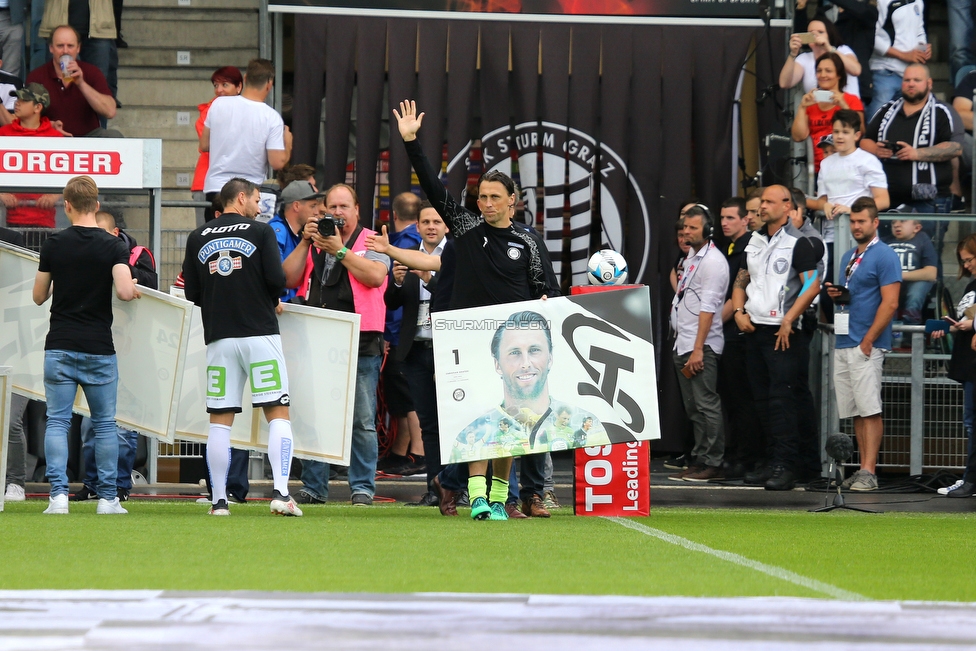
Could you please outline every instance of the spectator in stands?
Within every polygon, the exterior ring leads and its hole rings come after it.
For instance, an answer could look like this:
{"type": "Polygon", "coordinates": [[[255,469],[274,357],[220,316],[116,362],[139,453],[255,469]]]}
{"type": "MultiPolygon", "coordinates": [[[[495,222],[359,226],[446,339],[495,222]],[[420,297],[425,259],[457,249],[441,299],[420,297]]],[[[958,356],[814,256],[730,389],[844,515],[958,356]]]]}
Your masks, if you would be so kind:
{"type": "MultiPolygon", "coordinates": [[[[963,426],[967,441],[967,467],[962,479],[946,489],[940,489],[939,493],[954,497],[970,497],[976,494],[976,453],[974,453],[974,420],[976,420],[976,400],[974,400],[974,387],[976,387],[976,349],[972,344],[974,340],[974,319],[976,315],[976,253],[976,234],[970,234],[957,244],[956,254],[959,267],[959,278],[968,278],[969,280],[955,309],[949,330],[953,335],[948,377],[962,384],[964,392],[963,415],[963,426]]],[[[936,330],[932,335],[933,339],[940,339],[945,333],[936,330]]]]}
{"type": "MultiPolygon", "coordinates": [[[[762,223],[759,217],[759,212],[761,204],[761,197],[763,188],[759,187],[752,187],[746,193],[746,209],[747,219],[749,223],[749,230],[754,231],[758,230],[762,227],[762,223]]],[[[735,281],[733,276],[732,281],[735,281]]]]}
{"type": "MultiPolygon", "coordinates": [[[[813,143],[818,144],[821,138],[831,132],[833,116],[839,111],[848,109],[857,111],[861,121],[858,125],[859,132],[863,123],[863,105],[858,97],[848,93],[843,93],[839,90],[844,86],[846,76],[841,59],[836,53],[829,52],[816,59],[818,88],[809,92],[802,97],[793,122],[791,134],[795,141],[799,142],[812,137],[813,143]],[[829,94],[827,101],[823,101],[822,93],[829,94]]],[[[818,174],[824,153],[820,147],[814,147],[814,171],[818,174]]]]}
{"type": "MultiPolygon", "coordinates": [[[[388,355],[382,369],[384,395],[387,410],[397,422],[397,433],[388,455],[378,463],[378,469],[390,474],[408,475],[424,472],[426,467],[425,453],[418,414],[415,410],[401,364],[395,355],[388,355]]],[[[409,191],[396,196],[392,203],[393,218],[388,236],[391,245],[401,249],[414,249],[421,243],[422,239],[417,227],[421,204],[420,198],[409,191]]],[[[393,309],[387,308],[384,335],[387,350],[397,347],[402,321],[402,308],[393,309]]],[[[386,225],[381,228],[386,233],[386,225]]]]}
{"type": "MultiPolygon", "coordinates": [[[[264,102],[272,87],[274,79],[274,70],[271,62],[264,59],[255,59],[249,62],[244,78],[243,90],[240,95],[216,97],[212,102],[199,138],[200,152],[210,152],[210,164],[205,178],[204,189],[206,200],[211,202],[229,178],[240,177],[260,186],[265,179],[265,166],[270,165],[273,170],[280,170],[289,162],[292,146],[292,134],[278,113],[264,102]]],[[[205,216],[206,222],[214,218],[209,207],[205,216]]]]}
{"type": "Polygon", "coordinates": [[[973,45],[973,5],[972,0],[947,0],[949,36],[949,59],[950,73],[949,80],[952,85],[958,86],[965,75],[976,69],[976,56],[973,45]]]}
{"type": "Polygon", "coordinates": [[[851,233],[858,245],[844,254],[841,261],[844,272],[843,284],[849,291],[846,310],[841,307],[842,290],[830,284],[827,291],[836,304],[835,318],[834,385],[840,419],[853,417],[861,469],[843,482],[842,487],[858,491],[877,490],[876,462],[883,434],[881,390],[884,356],[891,348],[891,320],[897,310],[901,281],[901,270],[898,256],[877,236],[878,218],[877,207],[873,199],[861,197],[851,207],[851,233]]]}
{"type": "MultiPolygon", "coordinates": [[[[243,85],[243,77],[238,68],[234,66],[225,66],[216,70],[211,76],[211,80],[214,90],[214,97],[207,102],[198,105],[199,117],[195,124],[196,132],[199,140],[205,127],[205,121],[211,105],[216,97],[235,96],[240,95],[243,85]]],[[[199,202],[205,200],[204,187],[205,178],[209,169],[210,157],[210,152],[200,151],[191,185],[192,199],[199,202]]],[[[197,226],[203,225],[205,208],[196,208],[197,218],[197,226]]]]}
{"type": "Polygon", "coordinates": [[[22,74],[22,65],[24,46],[24,33],[25,11],[28,5],[27,0],[0,0],[0,70],[16,78],[20,78],[22,74]]]}
{"type": "MultiPolygon", "coordinates": [[[[79,38],[80,48],[77,58],[98,68],[108,85],[114,104],[119,108],[114,99],[117,95],[117,82],[118,56],[116,42],[117,32],[113,9],[111,0],[45,0],[44,14],[37,34],[42,38],[48,38],[61,26],[67,25],[74,29],[79,38]]],[[[59,59],[60,54],[52,52],[55,60],[59,59]]]]}
{"type": "MultiPolygon", "coordinates": [[[[4,500],[10,502],[25,501],[26,466],[26,439],[24,431],[23,422],[29,399],[16,393],[11,393],[9,425],[7,443],[6,482],[4,500]]],[[[0,241],[24,248],[26,244],[23,234],[7,228],[0,227],[0,241]]]]}
{"type": "MultiPolygon", "coordinates": [[[[948,107],[937,101],[932,92],[932,79],[927,65],[915,63],[905,67],[901,98],[886,103],[870,121],[860,147],[880,158],[888,181],[888,191],[891,205],[904,212],[947,213],[951,210],[952,159],[960,156],[962,147],[953,138],[953,119],[948,107]]],[[[941,248],[946,222],[927,222],[923,228],[932,238],[938,254],[941,248]]]]}
{"type": "Polygon", "coordinates": [[[840,61],[838,65],[840,71],[844,73],[844,82],[839,87],[843,93],[860,97],[858,77],[861,73],[861,65],[852,49],[843,43],[837,29],[829,19],[821,15],[808,22],[807,29],[815,40],[810,45],[810,51],[800,53],[804,45],[800,34],[792,34],[789,43],[789,54],[779,76],[779,86],[784,89],[792,88],[802,81],[802,87],[805,94],[818,87],[819,75],[815,67],[822,56],[828,53],[836,53],[840,61]]]}
{"type": "MultiPolygon", "coordinates": [[[[107,211],[98,211],[96,215],[96,222],[102,229],[123,241],[129,252],[129,263],[133,278],[140,286],[158,290],[158,277],[153,257],[150,251],[144,247],[138,245],[135,239],[123,230],[117,227],[115,217],[107,211]]],[[[116,485],[119,502],[127,501],[132,487],[132,475],[138,447],[139,432],[126,429],[117,424],[116,428],[119,442],[119,450],[116,485]]],[[[72,497],[70,501],[83,501],[93,499],[98,499],[97,488],[98,479],[95,452],[95,440],[93,424],[90,418],[84,417],[81,424],[82,448],[85,472],[82,489],[72,497]]]]}
{"type": "MultiPolygon", "coordinates": [[[[15,92],[14,121],[0,128],[0,136],[37,137],[62,137],[61,133],[52,126],[50,120],[43,115],[50,103],[48,91],[39,83],[31,83],[15,92]]],[[[55,205],[60,195],[55,194],[15,194],[1,193],[0,198],[6,208],[6,222],[8,226],[39,228],[53,228],[55,224],[55,205]]]]}
{"type": "Polygon", "coordinates": [[[19,77],[0,69],[0,127],[9,124],[14,120],[12,113],[14,107],[16,91],[23,87],[23,85],[19,77]]]}
{"type": "Polygon", "coordinates": [[[955,86],[951,104],[961,119],[963,130],[962,151],[960,159],[962,170],[962,177],[968,176],[972,171],[973,125],[973,97],[976,90],[976,70],[972,70],[961,77],[961,81],[955,86]]]}
{"type": "MultiPolygon", "coordinates": [[[[438,262],[445,248],[453,245],[446,237],[448,230],[446,224],[429,202],[422,202],[418,227],[423,242],[406,250],[391,246],[386,251],[394,259],[393,282],[387,284],[385,298],[388,309],[402,308],[403,319],[398,343],[391,347],[391,356],[401,362],[404,374],[419,421],[425,458],[428,490],[420,505],[438,505],[439,497],[434,481],[441,468],[434,374],[430,312],[431,299],[439,278],[437,270],[421,271],[423,261],[438,262]],[[424,257],[415,261],[411,257],[424,257]]],[[[382,249],[382,238],[370,238],[366,246],[376,251],[377,242],[382,249]]]]}
{"type": "Polygon", "coordinates": [[[713,223],[710,213],[702,205],[693,205],[684,214],[684,235],[689,247],[688,261],[672,302],[669,323],[677,335],[671,357],[679,376],[679,385],[686,414],[693,424],[695,444],[691,454],[695,461],[685,470],[669,475],[670,479],[703,482],[721,478],[725,444],[722,403],[717,390],[719,361],[725,346],[721,316],[728,283],[728,264],[712,240],[713,223]]]}
{"type": "MultiPolygon", "coordinates": [[[[729,281],[722,310],[724,349],[719,364],[719,391],[723,406],[728,416],[725,457],[727,462],[725,473],[726,479],[735,479],[754,469],[763,456],[765,447],[753,397],[747,380],[747,362],[748,356],[744,338],[738,329],[733,318],[732,292],[734,287],[729,281]]],[[[723,202],[720,214],[722,233],[730,242],[725,252],[729,269],[729,279],[734,278],[743,264],[746,248],[751,238],[745,200],[739,197],[732,197],[723,202]]]]}
{"type": "Polygon", "coordinates": [[[874,54],[870,61],[873,83],[873,96],[867,111],[868,119],[872,120],[880,108],[897,97],[899,87],[904,92],[902,78],[907,66],[914,63],[923,64],[931,59],[932,49],[927,38],[924,22],[924,0],[908,2],[901,0],[877,0],[878,18],[875,30],[874,54]]]}
{"type": "Polygon", "coordinates": [[[865,150],[858,148],[858,141],[861,136],[861,116],[853,111],[845,110],[836,112],[832,118],[832,142],[835,153],[824,158],[818,178],[818,198],[814,204],[814,209],[823,211],[825,216],[822,232],[829,260],[826,272],[826,280],[833,280],[833,259],[834,221],[840,214],[849,214],[851,206],[858,197],[872,197],[881,211],[889,208],[888,181],[880,161],[865,150]]]}
{"type": "Polygon", "coordinates": [[[765,436],[772,448],[772,458],[768,464],[745,476],[746,483],[763,484],[767,490],[789,490],[794,487],[800,471],[802,445],[798,420],[800,414],[812,411],[812,397],[798,378],[809,352],[807,338],[797,335],[800,318],[819,292],[820,282],[817,266],[824,256],[816,240],[803,236],[790,221],[793,202],[789,189],[779,185],[764,188],[760,212],[764,227],[753,234],[746,252],[745,268],[740,269],[734,282],[733,311],[737,326],[746,334],[750,360],[748,376],[765,436]]]}
{"type": "Polygon", "coordinates": [[[869,0],[836,0],[832,3],[837,6],[839,10],[836,22],[837,30],[846,45],[852,49],[861,65],[861,73],[857,76],[862,103],[868,105],[873,93],[872,83],[873,83],[870,61],[874,47],[874,36],[878,13],[876,3],[869,0]]]}
{"type": "Polygon", "coordinates": [[[938,277],[938,258],[929,236],[921,230],[922,226],[918,220],[893,220],[892,227],[893,237],[884,240],[899,258],[902,277],[897,318],[907,325],[922,325],[922,312],[927,298],[938,277]]]}
{"type": "Polygon", "coordinates": [[[307,181],[317,190],[317,183],[315,179],[315,168],[310,165],[302,164],[291,164],[284,167],[275,174],[275,183],[280,191],[289,185],[291,182],[300,180],[307,181]]]}
{"type": "MultiPolygon", "coordinates": [[[[279,212],[269,223],[275,233],[282,260],[285,260],[298,245],[305,225],[309,220],[318,218],[324,194],[318,192],[309,181],[293,181],[281,191],[279,212]]],[[[297,290],[292,288],[286,288],[281,297],[282,302],[289,302],[296,296],[297,290]]]]}
{"type": "MultiPolygon", "coordinates": [[[[361,318],[349,481],[352,505],[369,507],[373,503],[378,446],[376,430],[376,392],[383,355],[383,336],[385,309],[383,297],[390,265],[389,256],[366,250],[366,238],[375,232],[360,226],[359,198],[352,187],[337,183],[325,193],[325,210],[333,221],[324,218],[306,223],[301,240],[283,264],[287,287],[297,287],[309,306],[359,313],[361,318]]],[[[305,461],[302,465],[302,488],[297,498],[300,503],[324,503],[328,497],[329,464],[315,461],[305,461]]]]}
{"type": "Polygon", "coordinates": [[[45,451],[51,492],[47,514],[68,514],[68,483],[66,471],[68,456],[67,436],[72,408],[79,385],[85,391],[95,431],[95,454],[98,473],[98,514],[125,514],[117,496],[116,483],[118,444],[115,419],[118,372],[112,336],[112,286],[120,300],[128,301],[141,296],[128,265],[129,254],[123,242],[105,233],[96,223],[98,188],[89,176],[70,179],[64,190],[65,210],[73,226],[51,236],[43,244],[33,291],[33,301],[40,306],[53,296],[50,328],[45,345],[44,377],[47,403],[47,426],[45,434],[45,451]]]}
{"type": "Polygon", "coordinates": [[[45,86],[51,99],[47,114],[55,127],[64,131],[66,135],[93,137],[123,137],[117,130],[103,128],[99,118],[112,119],[116,113],[116,104],[104,76],[96,66],[78,59],[81,47],[79,38],[75,29],[65,24],[53,29],[50,38],[49,49],[53,57],[52,61],[32,70],[27,78],[27,83],[35,82],[45,86]],[[65,67],[63,71],[59,60],[67,56],[65,67]]]}

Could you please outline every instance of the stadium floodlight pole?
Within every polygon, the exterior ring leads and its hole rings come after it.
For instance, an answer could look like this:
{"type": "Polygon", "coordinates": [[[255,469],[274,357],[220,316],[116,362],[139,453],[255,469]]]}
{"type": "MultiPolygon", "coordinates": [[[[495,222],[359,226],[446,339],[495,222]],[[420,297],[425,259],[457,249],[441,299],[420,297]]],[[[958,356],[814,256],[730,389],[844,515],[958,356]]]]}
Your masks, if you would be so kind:
{"type": "Polygon", "coordinates": [[[876,511],[854,506],[850,506],[846,504],[841,491],[842,475],[840,468],[841,463],[851,458],[853,451],[853,444],[849,436],[844,434],[834,434],[829,436],[825,445],[825,450],[831,459],[829,473],[830,477],[836,482],[837,488],[832,504],[826,504],[829,497],[829,479],[827,486],[827,494],[824,507],[809,510],[809,512],[827,512],[837,509],[842,509],[870,513],[883,513],[883,511],[876,511]]]}

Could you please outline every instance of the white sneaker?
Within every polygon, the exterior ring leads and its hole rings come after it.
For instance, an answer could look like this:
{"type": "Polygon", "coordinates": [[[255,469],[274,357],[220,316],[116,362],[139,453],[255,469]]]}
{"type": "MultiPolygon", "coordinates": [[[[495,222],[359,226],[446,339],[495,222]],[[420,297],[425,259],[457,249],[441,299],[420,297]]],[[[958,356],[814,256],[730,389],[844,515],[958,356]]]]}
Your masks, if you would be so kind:
{"type": "Polygon", "coordinates": [[[116,497],[111,500],[100,498],[97,505],[96,514],[128,514],[127,510],[121,506],[120,500],[116,497]]]}
{"type": "Polygon", "coordinates": [[[290,496],[284,499],[275,499],[271,501],[270,506],[271,513],[287,516],[301,517],[303,513],[294,500],[290,496]]]}
{"type": "Polygon", "coordinates": [[[10,502],[18,502],[25,501],[25,489],[19,485],[13,484],[9,484],[6,488],[4,500],[10,502]]]}
{"type": "Polygon", "coordinates": [[[47,514],[69,514],[69,506],[68,497],[67,493],[49,497],[49,507],[42,513],[47,514]]]}
{"type": "Polygon", "coordinates": [[[960,479],[950,486],[941,488],[938,489],[937,493],[940,495],[947,495],[952,492],[961,487],[964,482],[962,479],[960,479]]]}

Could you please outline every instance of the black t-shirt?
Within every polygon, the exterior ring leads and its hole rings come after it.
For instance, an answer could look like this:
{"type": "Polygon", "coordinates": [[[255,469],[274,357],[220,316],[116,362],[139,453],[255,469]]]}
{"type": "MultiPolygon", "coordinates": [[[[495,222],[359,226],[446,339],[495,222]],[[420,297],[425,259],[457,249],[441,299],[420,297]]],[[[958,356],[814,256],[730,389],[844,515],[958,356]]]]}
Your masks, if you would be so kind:
{"type": "Polygon", "coordinates": [[[68,24],[77,30],[80,37],[84,38],[89,35],[90,23],[90,11],[89,0],[69,0],[68,9],[68,24]]]}
{"type": "Polygon", "coordinates": [[[118,264],[127,265],[128,251],[122,241],[98,227],[73,226],[53,235],[44,242],[41,248],[38,271],[50,273],[53,284],[50,326],[44,350],[64,350],[99,355],[111,355],[115,353],[111,329],[113,321],[112,304],[113,281],[112,268],[118,264]]]}
{"type": "MultiPolygon", "coordinates": [[[[734,281],[740,269],[747,268],[745,254],[745,250],[751,238],[752,232],[748,231],[742,235],[733,243],[731,253],[727,246],[722,250],[726,256],[729,267],[729,281],[726,294],[726,301],[731,300],[734,287],[734,281]]],[[[731,318],[723,324],[723,331],[726,336],[734,336],[738,334],[738,329],[733,318],[731,318]]]]}
{"type": "MultiPolygon", "coordinates": [[[[974,334],[974,330],[959,330],[953,334],[953,342],[948,377],[960,383],[976,381],[976,353],[971,349],[971,344],[974,334]]],[[[957,304],[955,318],[960,321],[965,318],[964,313],[967,309],[976,303],[976,280],[972,280],[966,287],[962,296],[957,304]]]]}
{"type": "MultiPolygon", "coordinates": [[[[931,178],[927,165],[934,165],[936,182],[939,196],[948,196],[952,177],[951,161],[925,164],[911,161],[902,161],[892,157],[881,161],[888,181],[888,189],[891,206],[895,206],[912,201],[912,183],[931,183],[931,178]],[[926,167],[918,170],[913,182],[913,169],[921,164],[926,167]]],[[[915,131],[919,120],[928,110],[927,106],[910,116],[905,116],[903,110],[898,111],[887,130],[886,140],[893,142],[903,141],[911,145],[915,140],[915,131]]],[[[953,141],[952,125],[946,107],[937,104],[935,109],[936,123],[934,144],[953,141]]],[[[881,123],[892,103],[888,103],[881,108],[868,124],[864,138],[878,142],[881,123]]]]}
{"type": "Polygon", "coordinates": [[[965,75],[959,85],[955,88],[952,99],[959,97],[972,101],[974,93],[974,89],[976,89],[976,70],[973,70],[965,75]]]}
{"type": "Polygon", "coordinates": [[[929,235],[920,231],[908,240],[900,240],[894,237],[886,238],[885,243],[898,255],[903,273],[919,270],[929,266],[938,267],[938,258],[929,235]]]}
{"type": "Polygon", "coordinates": [[[554,291],[550,284],[554,275],[548,253],[544,243],[537,233],[513,223],[504,229],[489,226],[484,219],[459,205],[447,192],[424,154],[418,140],[404,143],[421,186],[435,208],[453,233],[458,260],[450,307],[454,309],[500,304],[535,299],[554,291]]]}
{"type": "Polygon", "coordinates": [[[221,339],[280,334],[275,308],[286,283],[275,233],[270,226],[235,213],[226,213],[193,231],[188,237],[182,269],[185,283],[185,297],[201,307],[206,344],[221,339]]]}

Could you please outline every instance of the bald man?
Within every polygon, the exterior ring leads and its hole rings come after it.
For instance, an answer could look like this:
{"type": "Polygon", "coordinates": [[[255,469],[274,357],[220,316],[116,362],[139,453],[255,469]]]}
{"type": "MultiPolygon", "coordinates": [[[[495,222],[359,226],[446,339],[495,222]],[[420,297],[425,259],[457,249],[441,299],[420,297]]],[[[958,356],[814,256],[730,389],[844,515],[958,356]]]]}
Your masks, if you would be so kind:
{"type": "Polygon", "coordinates": [[[800,375],[808,365],[809,341],[800,330],[801,317],[817,295],[822,281],[817,266],[823,256],[823,244],[802,234],[790,221],[793,205],[790,191],[780,184],[763,189],[759,214],[762,227],[753,233],[745,250],[744,264],[735,277],[732,300],[736,325],[747,338],[749,380],[766,439],[768,462],[746,476],[746,483],[761,484],[768,490],[792,490],[802,473],[801,458],[803,443],[797,420],[797,414],[807,413],[813,402],[807,383],[800,381],[800,375]]]}

